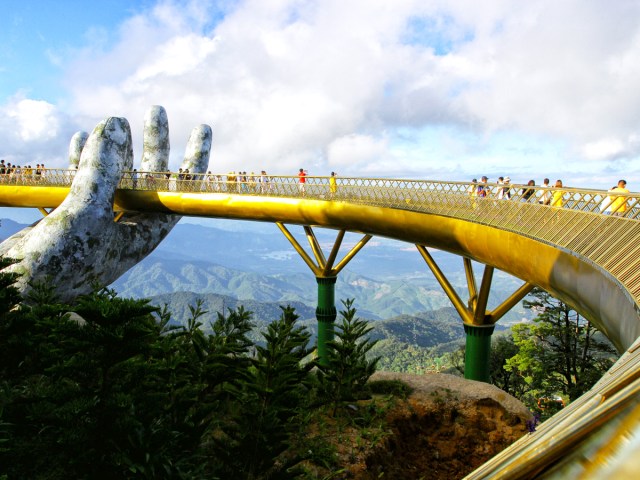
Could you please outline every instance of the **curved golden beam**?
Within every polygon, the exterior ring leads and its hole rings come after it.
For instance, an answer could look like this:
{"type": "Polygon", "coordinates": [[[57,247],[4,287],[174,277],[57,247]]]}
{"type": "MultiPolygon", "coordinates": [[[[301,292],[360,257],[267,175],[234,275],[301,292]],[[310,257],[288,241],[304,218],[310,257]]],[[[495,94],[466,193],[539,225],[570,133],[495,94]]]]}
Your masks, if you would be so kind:
{"type": "MultiPolygon", "coordinates": [[[[119,190],[116,195],[115,209],[125,211],[148,211],[174,213],[183,215],[239,219],[316,226],[354,231],[369,235],[387,237],[444,250],[502,270],[543,289],[570,305],[601,329],[620,351],[626,350],[640,335],[640,321],[636,302],[619,280],[598,265],[564,248],[560,248],[539,239],[463,219],[406,210],[344,202],[327,202],[322,200],[206,193],[152,192],[119,190]]],[[[575,215],[579,212],[565,212],[575,215]]]]}
{"type": "MultiPolygon", "coordinates": [[[[278,197],[224,193],[199,193],[138,191],[121,189],[116,192],[114,210],[128,212],[163,212],[183,215],[261,221],[323,227],[360,232],[366,235],[381,236],[436,248],[472,259],[505,272],[542,288],[574,308],[598,327],[623,352],[640,336],[639,308],[636,299],[640,292],[630,292],[622,281],[600,265],[568,248],[554,245],[555,236],[564,239],[563,222],[566,216],[582,216],[592,228],[584,249],[607,257],[609,250],[602,240],[593,240],[603,229],[603,222],[610,221],[612,228],[619,229],[618,220],[635,227],[616,236],[630,243],[636,239],[636,221],[563,210],[552,211],[547,207],[504,202],[500,206],[500,221],[509,222],[517,215],[526,214],[519,209],[525,206],[537,221],[527,236],[508,230],[467,219],[430,213],[344,201],[334,202],[304,198],[278,197]],[[509,217],[507,208],[515,211],[509,217]]],[[[68,193],[68,187],[1,186],[0,191],[0,206],[56,208],[68,193]]],[[[638,262],[636,241],[635,249],[617,250],[622,258],[613,265],[627,275],[628,270],[637,275],[637,270],[629,268],[629,261],[638,262]]],[[[488,208],[479,213],[480,222],[494,212],[488,208]]],[[[637,282],[636,278],[628,277],[629,282],[637,282]]]]}

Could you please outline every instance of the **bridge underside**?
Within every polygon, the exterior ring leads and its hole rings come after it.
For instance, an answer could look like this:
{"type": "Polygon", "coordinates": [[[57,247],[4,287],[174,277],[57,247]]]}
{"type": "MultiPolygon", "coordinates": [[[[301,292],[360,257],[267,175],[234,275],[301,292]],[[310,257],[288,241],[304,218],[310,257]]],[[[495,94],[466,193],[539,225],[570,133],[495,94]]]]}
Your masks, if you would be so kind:
{"type": "MultiPolygon", "coordinates": [[[[379,207],[352,202],[328,202],[323,200],[261,196],[236,195],[227,193],[196,193],[117,190],[113,210],[124,212],[163,212],[189,216],[211,217],[326,227],[391,238],[438,249],[475,260],[494,267],[542,288],[569,305],[592,322],[622,351],[630,347],[640,335],[640,325],[638,307],[634,299],[612,275],[592,262],[554,245],[505,230],[467,220],[395,208],[379,207]]],[[[21,187],[10,188],[11,205],[36,208],[55,208],[65,199],[69,187],[21,187]]],[[[551,222],[548,228],[563,228],[551,222]]]]}
{"type": "Polygon", "coordinates": [[[343,202],[328,202],[320,200],[221,194],[125,191],[117,192],[115,210],[165,212],[183,215],[224,218],[318,226],[359,232],[375,236],[381,236],[435,248],[466,257],[494,267],[540,287],[571,306],[597,326],[623,352],[640,336],[640,327],[636,302],[609,273],[590,262],[560,248],[514,233],[471,221],[413,211],[343,202]]]}

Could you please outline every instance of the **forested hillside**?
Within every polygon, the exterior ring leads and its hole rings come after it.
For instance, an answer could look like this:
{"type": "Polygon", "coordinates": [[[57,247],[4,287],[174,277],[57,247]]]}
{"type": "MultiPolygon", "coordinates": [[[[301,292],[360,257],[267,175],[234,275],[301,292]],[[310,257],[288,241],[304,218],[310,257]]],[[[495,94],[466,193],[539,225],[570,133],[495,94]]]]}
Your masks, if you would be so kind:
{"type": "MultiPolygon", "coordinates": [[[[372,329],[369,338],[379,341],[370,352],[370,357],[380,357],[379,370],[416,373],[450,370],[452,366],[451,354],[464,346],[465,336],[462,323],[456,311],[450,307],[422,312],[415,315],[402,315],[370,322],[372,329]]],[[[151,297],[151,303],[161,307],[166,304],[174,320],[190,318],[190,310],[199,299],[205,312],[200,318],[206,330],[217,317],[217,312],[228,312],[240,306],[253,313],[254,328],[250,335],[253,341],[261,342],[261,334],[270,322],[282,313],[281,306],[290,305],[296,309],[296,313],[300,316],[299,323],[307,328],[314,343],[317,330],[315,314],[315,309],[300,302],[290,302],[286,305],[276,302],[241,301],[229,296],[214,294],[198,294],[191,292],[178,292],[151,297]]],[[[497,331],[506,329],[498,323],[497,331]]],[[[343,305],[337,305],[339,311],[343,305]]]]}
{"type": "MultiPolygon", "coordinates": [[[[202,261],[190,261],[161,259],[149,257],[129,271],[112,286],[122,295],[138,298],[147,298],[179,291],[202,292],[202,296],[212,293],[236,298],[242,302],[247,302],[303,303],[314,308],[317,302],[317,284],[312,272],[272,274],[268,275],[238,270],[202,261]]],[[[402,279],[382,281],[345,271],[338,278],[335,295],[341,298],[357,298],[360,315],[370,319],[378,320],[398,315],[441,308],[449,305],[449,301],[439,287],[431,287],[422,282],[408,282],[402,279]]]]}

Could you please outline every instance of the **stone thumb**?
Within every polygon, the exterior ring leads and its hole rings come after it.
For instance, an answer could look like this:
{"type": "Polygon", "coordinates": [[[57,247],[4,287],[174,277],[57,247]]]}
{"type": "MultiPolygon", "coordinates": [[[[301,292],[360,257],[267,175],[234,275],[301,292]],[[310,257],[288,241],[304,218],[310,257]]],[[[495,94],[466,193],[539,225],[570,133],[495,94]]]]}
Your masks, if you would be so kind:
{"type": "Polygon", "coordinates": [[[75,133],[72,137],[70,142],[68,155],[70,168],[76,168],[79,164],[81,153],[87,140],[90,134],[84,131],[80,131],[75,133]]]}

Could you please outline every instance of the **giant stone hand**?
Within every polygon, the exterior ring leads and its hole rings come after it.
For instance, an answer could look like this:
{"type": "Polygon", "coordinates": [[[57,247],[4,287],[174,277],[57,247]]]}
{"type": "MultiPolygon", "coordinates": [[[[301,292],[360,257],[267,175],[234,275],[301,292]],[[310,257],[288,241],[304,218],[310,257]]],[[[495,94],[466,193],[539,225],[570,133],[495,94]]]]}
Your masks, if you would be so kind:
{"type": "MultiPolygon", "coordinates": [[[[0,255],[13,258],[19,261],[6,269],[20,274],[17,286],[22,293],[28,292],[33,282],[49,282],[61,300],[67,301],[91,291],[96,285],[107,286],[151,252],[171,230],[181,217],[176,215],[147,213],[127,214],[114,223],[113,205],[116,189],[124,171],[133,169],[133,154],[130,128],[126,119],[111,117],[98,124],[90,135],[79,133],[72,138],[69,152],[71,165],[77,165],[78,169],[67,196],[60,206],[32,227],[23,230],[0,244],[0,255]]],[[[145,117],[144,145],[140,171],[167,172],[169,153],[169,135],[167,115],[163,107],[153,106],[145,117]]],[[[203,173],[207,169],[212,139],[211,128],[205,124],[193,129],[187,147],[182,167],[192,173],[203,173]]]]}

